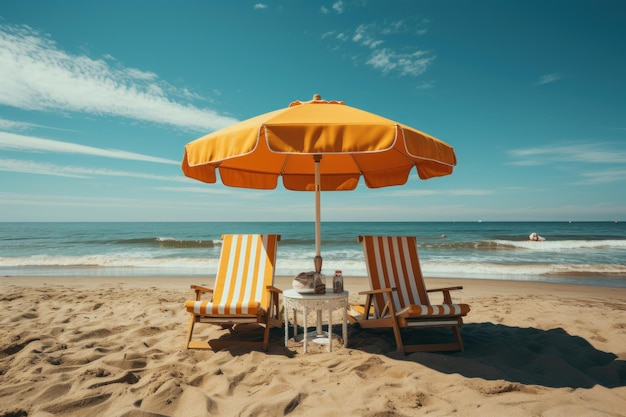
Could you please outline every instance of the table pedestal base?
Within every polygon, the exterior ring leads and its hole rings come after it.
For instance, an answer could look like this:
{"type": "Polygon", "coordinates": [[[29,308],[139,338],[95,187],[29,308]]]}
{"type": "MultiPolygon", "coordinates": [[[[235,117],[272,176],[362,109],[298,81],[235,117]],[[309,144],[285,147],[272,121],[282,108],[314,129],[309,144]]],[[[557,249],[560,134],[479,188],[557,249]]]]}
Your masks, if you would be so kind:
{"type": "MultiPolygon", "coordinates": [[[[304,334],[296,335],[293,340],[297,342],[304,341],[305,336],[308,342],[312,342],[321,345],[328,345],[332,342],[329,339],[329,334],[326,330],[320,334],[316,331],[311,331],[304,334]]],[[[332,333],[332,339],[337,341],[343,343],[343,339],[339,334],[332,333]]]]}
{"type": "Polygon", "coordinates": [[[302,295],[293,290],[285,290],[283,294],[285,321],[285,346],[288,347],[288,329],[289,325],[288,314],[290,308],[293,312],[293,316],[294,340],[298,341],[303,340],[303,349],[306,354],[309,341],[322,345],[327,345],[330,353],[332,350],[332,339],[342,340],[345,347],[347,344],[347,318],[348,292],[337,293],[327,292],[326,294],[308,295],[302,295]],[[332,312],[336,309],[341,309],[343,314],[342,321],[342,338],[332,333],[332,312]],[[307,320],[309,309],[316,311],[317,317],[316,330],[308,332],[307,320]],[[303,313],[303,321],[304,335],[297,335],[297,311],[300,309],[303,313]],[[328,316],[328,331],[323,331],[322,324],[322,312],[326,309],[328,316]]]}

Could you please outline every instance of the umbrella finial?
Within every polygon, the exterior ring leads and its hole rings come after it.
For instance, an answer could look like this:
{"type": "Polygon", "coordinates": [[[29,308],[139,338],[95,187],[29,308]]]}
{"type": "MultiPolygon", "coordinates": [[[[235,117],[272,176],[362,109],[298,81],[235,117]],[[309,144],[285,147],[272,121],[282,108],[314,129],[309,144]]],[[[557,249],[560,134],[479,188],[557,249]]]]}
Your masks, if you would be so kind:
{"type": "Polygon", "coordinates": [[[315,94],[314,93],[313,98],[314,101],[321,100],[321,95],[319,94],[315,94]]]}

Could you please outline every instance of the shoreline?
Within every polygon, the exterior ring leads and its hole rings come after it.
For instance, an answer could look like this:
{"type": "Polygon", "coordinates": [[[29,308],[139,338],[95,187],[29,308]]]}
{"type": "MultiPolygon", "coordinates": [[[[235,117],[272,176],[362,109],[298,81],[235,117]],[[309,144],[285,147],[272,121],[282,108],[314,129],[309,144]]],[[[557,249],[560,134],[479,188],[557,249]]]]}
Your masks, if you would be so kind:
{"type": "MultiPolygon", "coordinates": [[[[182,288],[188,288],[187,284],[213,283],[215,277],[211,275],[174,275],[167,275],[62,275],[0,275],[0,285],[51,285],[49,284],[96,286],[105,283],[109,284],[116,283],[136,287],[144,287],[151,283],[170,288],[181,288],[181,283],[185,282],[182,288]]],[[[571,289],[567,292],[598,292],[602,293],[607,290],[626,291],[621,285],[591,285],[586,283],[570,282],[562,282],[557,280],[529,279],[462,278],[454,277],[424,277],[428,286],[463,285],[465,290],[475,287],[480,288],[488,288],[492,287],[530,289],[537,286],[542,288],[579,287],[579,290],[571,289]]],[[[368,289],[368,278],[364,276],[344,276],[344,285],[348,291],[363,291],[368,289]]],[[[282,290],[291,288],[292,276],[276,275],[275,280],[276,286],[282,290]]],[[[333,277],[327,276],[327,281],[333,277]]]]}
{"type": "MultiPolygon", "coordinates": [[[[238,415],[279,416],[387,415],[396,417],[420,414],[437,416],[544,415],[620,416],[626,408],[626,290],[620,288],[546,283],[446,278],[426,278],[428,288],[462,285],[465,289],[453,292],[453,300],[470,304],[471,310],[461,328],[465,348],[464,352],[398,354],[391,330],[363,330],[355,325],[348,326],[349,346],[338,343],[329,354],[323,346],[311,346],[304,355],[301,342],[292,341],[285,347],[283,329],[272,329],[268,352],[239,347],[215,352],[183,349],[189,316],[182,304],[194,295],[189,284],[213,284],[213,277],[0,277],[0,327],[0,415],[69,416],[99,415],[104,417],[238,415]]],[[[359,302],[357,292],[367,289],[367,278],[343,277],[352,302],[359,302]]],[[[206,325],[199,336],[230,337],[228,331],[206,325]]],[[[292,277],[278,276],[274,284],[280,289],[290,288],[292,277]]]]}

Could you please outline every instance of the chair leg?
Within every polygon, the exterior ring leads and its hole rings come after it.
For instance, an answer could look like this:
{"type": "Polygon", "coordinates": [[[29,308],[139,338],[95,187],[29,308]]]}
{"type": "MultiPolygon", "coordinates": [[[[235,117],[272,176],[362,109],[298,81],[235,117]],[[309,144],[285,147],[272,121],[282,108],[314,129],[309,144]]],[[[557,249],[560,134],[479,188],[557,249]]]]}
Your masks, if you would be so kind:
{"type": "Polygon", "coordinates": [[[265,325],[263,341],[262,346],[263,351],[267,351],[268,350],[269,340],[270,327],[272,327],[268,324],[265,325]]]}
{"type": "Polygon", "coordinates": [[[266,314],[264,320],[264,328],[265,326],[262,345],[262,349],[265,351],[269,350],[268,349],[269,341],[270,330],[272,326],[272,318],[273,320],[271,308],[266,314]]]}
{"type": "Polygon", "coordinates": [[[461,336],[459,327],[457,326],[456,325],[453,329],[460,351],[464,351],[464,348],[461,336]]]}
{"type": "Polygon", "coordinates": [[[391,294],[388,294],[387,301],[384,309],[389,309],[389,314],[391,318],[392,322],[393,330],[397,348],[398,352],[406,353],[403,342],[400,328],[400,324],[399,324],[391,294]]]}
{"type": "Polygon", "coordinates": [[[393,331],[397,348],[397,351],[400,352],[405,353],[404,348],[404,346],[402,338],[401,331],[398,324],[396,320],[394,318],[393,323],[393,331]]]}
{"type": "Polygon", "coordinates": [[[452,330],[455,340],[454,342],[442,343],[415,344],[409,345],[405,345],[403,348],[403,353],[426,352],[453,351],[463,351],[464,349],[459,326],[453,326],[449,328],[452,330]]]}
{"type": "Polygon", "coordinates": [[[188,327],[188,331],[186,339],[185,348],[188,349],[189,349],[189,345],[191,340],[194,327],[195,323],[195,317],[192,313],[190,320],[189,326],[188,327]]]}

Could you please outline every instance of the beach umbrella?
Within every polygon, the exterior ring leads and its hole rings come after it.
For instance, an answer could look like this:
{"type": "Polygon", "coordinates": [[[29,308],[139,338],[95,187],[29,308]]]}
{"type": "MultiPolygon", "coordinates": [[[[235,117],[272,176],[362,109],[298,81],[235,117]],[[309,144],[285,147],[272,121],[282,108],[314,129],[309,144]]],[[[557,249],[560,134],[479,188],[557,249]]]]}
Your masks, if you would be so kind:
{"type": "Polygon", "coordinates": [[[315,271],[321,272],[320,191],[354,190],[362,176],[367,187],[376,188],[405,184],[414,167],[420,179],[450,175],[457,162],[453,148],[444,142],[418,130],[375,114],[347,105],[341,101],[325,101],[316,93],[311,101],[294,101],[287,107],[251,118],[206,135],[186,144],[181,168],[186,176],[208,183],[217,183],[217,173],[225,186],[258,189],[276,189],[280,176],[285,189],[315,192],[315,271]]]}

